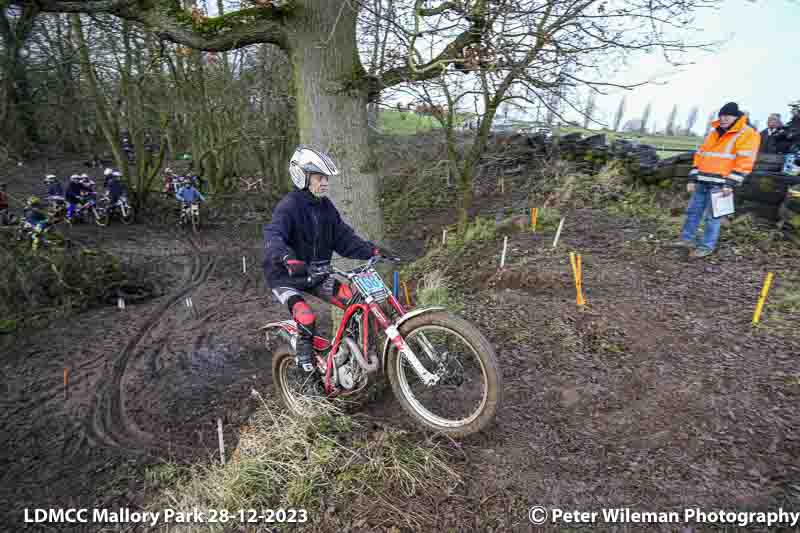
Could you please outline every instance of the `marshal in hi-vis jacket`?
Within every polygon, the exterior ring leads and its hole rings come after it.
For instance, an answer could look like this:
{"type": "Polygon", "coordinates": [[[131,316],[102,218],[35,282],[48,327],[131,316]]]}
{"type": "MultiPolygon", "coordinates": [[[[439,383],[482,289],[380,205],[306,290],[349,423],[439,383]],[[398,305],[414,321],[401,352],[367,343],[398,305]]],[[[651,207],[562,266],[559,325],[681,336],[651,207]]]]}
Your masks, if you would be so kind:
{"type": "Polygon", "coordinates": [[[712,122],[713,128],[694,156],[694,166],[689,176],[691,182],[699,181],[733,187],[741,185],[744,179],[753,169],[760,145],[760,135],[755,129],[747,124],[747,115],[742,115],[727,131],[721,132],[719,120],[712,122]]]}

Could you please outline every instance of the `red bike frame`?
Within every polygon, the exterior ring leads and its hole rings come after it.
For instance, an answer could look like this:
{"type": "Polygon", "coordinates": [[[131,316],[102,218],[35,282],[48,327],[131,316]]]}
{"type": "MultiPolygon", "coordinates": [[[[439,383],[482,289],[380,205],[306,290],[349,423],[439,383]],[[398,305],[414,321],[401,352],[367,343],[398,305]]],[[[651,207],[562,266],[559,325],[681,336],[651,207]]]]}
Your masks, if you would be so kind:
{"type": "MultiPolygon", "coordinates": [[[[334,355],[337,351],[342,341],[346,325],[356,312],[362,311],[362,343],[364,356],[368,358],[369,325],[370,312],[374,315],[383,331],[390,327],[390,322],[378,304],[370,299],[367,303],[355,303],[346,308],[344,315],[338,327],[336,335],[328,353],[327,361],[323,361],[326,367],[325,378],[325,390],[328,395],[335,396],[331,378],[334,361],[334,355]]],[[[393,295],[389,294],[388,300],[390,304],[402,317],[407,311],[393,295]]],[[[392,340],[399,350],[405,346],[401,337],[395,334],[392,340]]]]}

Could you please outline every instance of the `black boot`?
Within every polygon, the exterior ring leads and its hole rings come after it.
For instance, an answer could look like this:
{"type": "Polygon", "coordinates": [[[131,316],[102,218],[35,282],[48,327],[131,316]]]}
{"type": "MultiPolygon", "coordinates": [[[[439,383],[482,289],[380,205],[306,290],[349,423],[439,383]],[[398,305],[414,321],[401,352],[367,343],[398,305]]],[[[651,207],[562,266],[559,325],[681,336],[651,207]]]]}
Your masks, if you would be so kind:
{"type": "Polygon", "coordinates": [[[296,346],[297,366],[306,373],[310,373],[315,371],[313,344],[313,332],[308,332],[301,326],[298,332],[298,336],[296,346]]]}

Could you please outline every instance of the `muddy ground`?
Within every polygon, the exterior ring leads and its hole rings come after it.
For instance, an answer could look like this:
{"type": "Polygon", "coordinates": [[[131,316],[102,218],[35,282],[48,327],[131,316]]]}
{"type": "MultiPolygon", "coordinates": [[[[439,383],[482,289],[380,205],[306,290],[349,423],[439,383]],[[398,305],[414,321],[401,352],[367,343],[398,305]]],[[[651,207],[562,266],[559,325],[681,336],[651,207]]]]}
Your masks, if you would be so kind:
{"type": "MultiPolygon", "coordinates": [[[[753,307],[767,269],[777,273],[775,290],[799,288],[797,250],[776,246],[772,252],[725,242],[720,255],[709,261],[689,261],[684,254],[667,248],[654,225],[598,210],[584,209],[569,213],[558,250],[551,249],[552,234],[524,232],[510,235],[507,271],[498,274],[500,242],[476,243],[444,267],[464,295],[464,312],[495,344],[505,381],[505,402],[494,426],[457,446],[458,467],[466,482],[457,493],[440,497],[428,531],[528,531],[527,509],[533,505],[590,511],[625,506],[637,511],[670,511],[688,508],[744,510],[800,510],[800,417],[795,406],[800,392],[800,340],[796,315],[767,308],[761,329],[749,326],[753,307]],[[571,249],[581,252],[587,309],[577,309],[568,258],[571,249]]],[[[284,318],[285,310],[270,300],[257,266],[260,244],[257,234],[213,226],[195,238],[165,227],[114,225],[108,228],[77,227],[72,238],[97,243],[134,261],[156,261],[164,266],[165,296],[121,310],[111,306],[98,308],[4,342],[0,362],[0,503],[0,530],[17,531],[36,528],[22,522],[22,509],[36,507],[137,507],[156,489],[144,483],[143,469],[164,460],[193,461],[216,454],[216,419],[223,418],[227,446],[235,446],[238,428],[254,405],[248,397],[252,388],[270,391],[269,358],[256,329],[269,319],[284,318]],[[63,369],[70,369],[67,393],[63,387],[63,369]],[[242,273],[241,256],[253,267],[242,273]]],[[[34,163],[10,177],[10,192],[28,194],[43,172],[34,163]]],[[[413,429],[391,398],[370,407],[370,414],[413,429]]],[[[420,224],[424,234],[438,234],[448,212],[439,210],[420,224]]],[[[65,161],[62,174],[80,170],[65,161]]],[[[487,210],[504,202],[495,199],[484,202],[487,210]]],[[[420,249],[418,243],[397,243],[405,249],[420,249]]]]}

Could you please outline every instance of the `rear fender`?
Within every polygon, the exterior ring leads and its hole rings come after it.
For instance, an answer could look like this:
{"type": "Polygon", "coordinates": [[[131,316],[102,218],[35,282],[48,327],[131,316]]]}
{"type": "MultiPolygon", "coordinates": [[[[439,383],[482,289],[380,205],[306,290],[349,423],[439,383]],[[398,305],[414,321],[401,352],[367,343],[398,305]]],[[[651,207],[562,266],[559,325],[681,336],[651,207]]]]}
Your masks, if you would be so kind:
{"type": "MultiPolygon", "coordinates": [[[[403,323],[415,317],[426,314],[446,310],[444,307],[428,307],[424,308],[420,308],[409,312],[399,319],[394,325],[394,326],[398,331],[403,323]]],[[[381,362],[381,367],[385,372],[389,352],[392,346],[391,342],[391,338],[387,336],[384,345],[381,362]]]]}
{"type": "Polygon", "coordinates": [[[296,349],[297,329],[296,321],[291,320],[284,320],[286,321],[271,322],[258,329],[265,332],[265,344],[268,346],[271,339],[280,339],[285,341],[291,345],[292,349],[296,349]]]}

